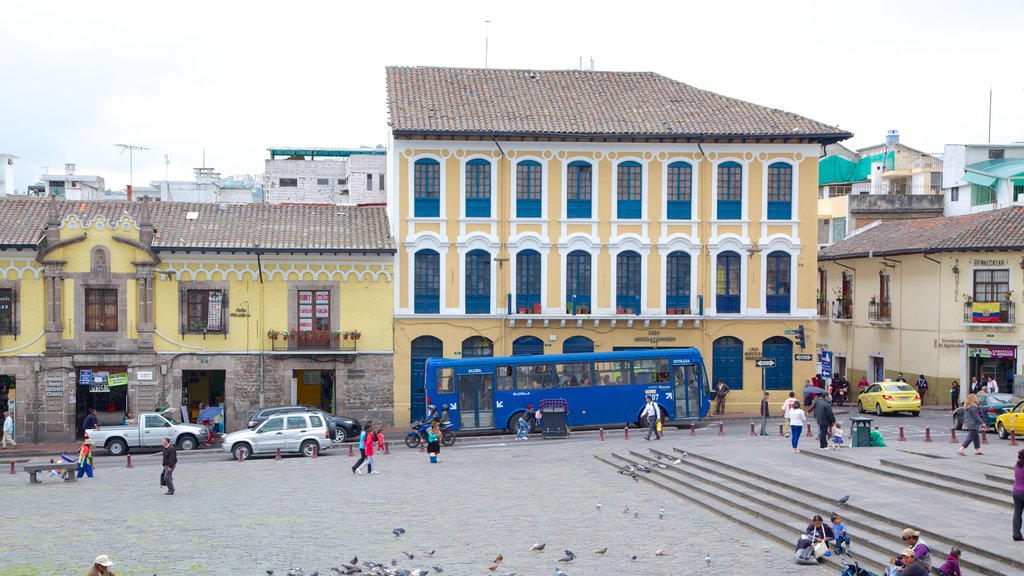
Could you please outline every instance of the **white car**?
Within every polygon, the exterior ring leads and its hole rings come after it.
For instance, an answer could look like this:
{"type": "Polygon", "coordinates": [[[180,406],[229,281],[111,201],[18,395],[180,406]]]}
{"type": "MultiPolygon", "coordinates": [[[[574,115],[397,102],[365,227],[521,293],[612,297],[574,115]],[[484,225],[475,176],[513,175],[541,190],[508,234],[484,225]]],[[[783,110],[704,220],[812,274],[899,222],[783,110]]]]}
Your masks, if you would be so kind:
{"type": "Polygon", "coordinates": [[[328,424],[322,414],[310,412],[289,412],[274,415],[255,428],[232,432],[223,438],[223,450],[232,454],[235,459],[246,459],[253,455],[284,453],[300,453],[307,456],[313,456],[316,451],[323,451],[332,447],[332,441],[328,424]]]}

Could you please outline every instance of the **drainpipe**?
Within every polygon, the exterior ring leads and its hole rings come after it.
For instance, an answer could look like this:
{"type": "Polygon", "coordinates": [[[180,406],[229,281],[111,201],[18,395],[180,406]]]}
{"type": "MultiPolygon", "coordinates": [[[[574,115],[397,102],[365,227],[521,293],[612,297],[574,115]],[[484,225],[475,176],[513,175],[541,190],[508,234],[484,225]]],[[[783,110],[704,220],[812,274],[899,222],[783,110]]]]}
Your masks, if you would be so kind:
{"type": "MultiPolygon", "coordinates": [[[[264,352],[265,342],[263,338],[259,338],[260,344],[260,363],[259,386],[259,409],[265,407],[265,396],[264,392],[265,380],[265,356],[264,352]]],[[[257,322],[257,331],[258,337],[261,332],[261,321],[264,317],[264,301],[263,278],[263,273],[261,261],[261,252],[257,250],[256,254],[258,269],[258,275],[260,287],[260,316],[257,322]]],[[[254,244],[254,248],[259,248],[259,244],[254,244]]]]}

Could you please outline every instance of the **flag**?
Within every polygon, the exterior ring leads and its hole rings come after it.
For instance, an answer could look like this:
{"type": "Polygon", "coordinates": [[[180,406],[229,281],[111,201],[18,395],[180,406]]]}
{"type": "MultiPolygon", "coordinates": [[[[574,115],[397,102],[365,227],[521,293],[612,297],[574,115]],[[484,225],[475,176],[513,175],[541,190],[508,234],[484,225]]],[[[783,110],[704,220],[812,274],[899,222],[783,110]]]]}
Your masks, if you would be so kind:
{"type": "Polygon", "coordinates": [[[999,302],[972,302],[972,319],[974,323],[997,323],[1001,322],[1000,306],[999,302]]]}

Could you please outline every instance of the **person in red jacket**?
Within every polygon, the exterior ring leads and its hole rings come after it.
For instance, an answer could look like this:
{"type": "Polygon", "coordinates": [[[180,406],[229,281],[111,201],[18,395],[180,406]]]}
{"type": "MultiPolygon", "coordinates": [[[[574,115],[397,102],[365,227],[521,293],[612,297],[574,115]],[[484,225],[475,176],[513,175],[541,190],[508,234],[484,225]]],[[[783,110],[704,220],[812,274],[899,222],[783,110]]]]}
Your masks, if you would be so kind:
{"type": "Polygon", "coordinates": [[[374,465],[374,456],[375,452],[374,447],[376,440],[377,433],[371,428],[367,434],[365,442],[365,450],[366,460],[365,464],[370,474],[379,474],[374,465]]]}

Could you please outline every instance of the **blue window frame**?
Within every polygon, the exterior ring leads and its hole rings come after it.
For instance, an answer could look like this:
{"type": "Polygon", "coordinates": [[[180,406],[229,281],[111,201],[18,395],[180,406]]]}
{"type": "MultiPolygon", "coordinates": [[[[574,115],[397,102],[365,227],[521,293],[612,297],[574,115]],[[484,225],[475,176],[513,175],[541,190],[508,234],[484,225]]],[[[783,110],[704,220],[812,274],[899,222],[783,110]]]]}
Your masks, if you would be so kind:
{"type": "Polygon", "coordinates": [[[414,217],[438,217],[440,212],[439,204],[440,192],[440,164],[434,159],[420,159],[415,162],[414,169],[414,217]]]}
{"type": "Polygon", "coordinates": [[[493,342],[488,338],[481,336],[473,336],[466,339],[462,342],[461,358],[493,357],[493,342]]]}
{"type": "Polygon", "coordinates": [[[767,217],[770,220],[788,220],[792,218],[792,200],[793,174],[792,165],[780,162],[769,165],[768,172],[767,217]]]}
{"type": "Polygon", "coordinates": [[[426,249],[415,252],[414,259],[414,312],[418,314],[439,314],[440,290],[440,261],[439,254],[435,251],[426,249]]]}
{"type": "Polygon", "coordinates": [[[640,314],[641,272],[641,258],[638,253],[631,251],[625,251],[616,256],[617,269],[616,274],[616,308],[624,313],[640,314]]]}
{"type": "Polygon", "coordinates": [[[790,289],[791,277],[791,257],[787,252],[775,251],[767,255],[766,296],[766,312],[771,313],[781,313],[786,314],[790,312],[791,293],[790,289]]]}
{"type": "Polygon", "coordinates": [[[667,312],[671,314],[680,314],[689,313],[690,305],[691,257],[687,252],[675,251],[667,256],[666,265],[667,269],[666,302],[667,312]]]}
{"type": "Polygon", "coordinates": [[[523,336],[513,341],[512,352],[512,356],[535,355],[544,355],[544,342],[540,338],[533,336],[523,336]]]}
{"type": "Polygon", "coordinates": [[[638,162],[626,161],[618,165],[617,186],[617,217],[621,219],[640,219],[642,214],[642,167],[638,162]]]}
{"type": "Polygon", "coordinates": [[[717,190],[717,218],[723,220],[733,219],[737,220],[742,218],[742,166],[735,162],[730,161],[721,163],[718,167],[717,190]]]}
{"type": "Polygon", "coordinates": [[[692,216],[692,166],[685,162],[674,162],[668,165],[667,176],[668,183],[667,198],[667,219],[674,219],[689,220],[692,216]]]}
{"type": "Polygon", "coordinates": [[[467,217],[489,217],[491,213],[491,163],[483,159],[473,159],[466,163],[465,185],[466,199],[465,213],[467,217]]]}
{"type": "Polygon", "coordinates": [[[574,161],[567,166],[567,217],[571,219],[587,219],[592,217],[592,165],[583,161],[574,161]]]}
{"type": "Polygon", "coordinates": [[[467,253],[465,263],[466,270],[465,275],[466,280],[465,293],[465,314],[487,314],[491,313],[490,304],[490,260],[490,254],[486,251],[477,249],[467,253]]]}
{"type": "Polygon", "coordinates": [[[741,262],[740,257],[736,252],[721,252],[717,257],[716,302],[716,310],[720,313],[740,313],[740,300],[741,262]]]}
{"type": "Polygon", "coordinates": [[[516,304],[517,310],[526,310],[526,313],[533,313],[536,306],[540,306],[541,280],[541,261],[540,254],[533,250],[523,250],[516,255],[516,304]]]}
{"type": "Polygon", "coordinates": [[[568,254],[566,262],[566,290],[567,308],[571,311],[579,311],[582,307],[586,312],[591,309],[591,254],[581,250],[576,250],[568,254]]]}
{"type": "Polygon", "coordinates": [[[517,163],[516,200],[516,218],[539,218],[542,214],[541,202],[542,198],[542,167],[537,161],[529,160],[517,163]]]}

